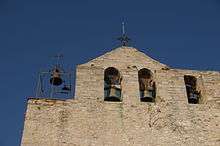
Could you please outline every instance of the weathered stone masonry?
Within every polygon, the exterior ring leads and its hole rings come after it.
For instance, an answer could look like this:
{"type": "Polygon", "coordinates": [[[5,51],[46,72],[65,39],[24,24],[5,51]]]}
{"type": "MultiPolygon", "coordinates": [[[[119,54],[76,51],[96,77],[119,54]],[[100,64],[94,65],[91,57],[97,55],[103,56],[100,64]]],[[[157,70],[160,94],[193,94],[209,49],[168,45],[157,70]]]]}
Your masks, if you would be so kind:
{"type": "Polygon", "coordinates": [[[86,63],[77,66],[76,77],[75,97],[67,100],[61,100],[30,98],[28,101],[23,134],[21,145],[26,146],[59,146],[88,145],[134,145],[165,146],[188,145],[211,146],[216,146],[220,145],[220,107],[220,73],[213,71],[201,71],[173,69],[152,59],[134,48],[126,47],[122,47],[116,49],[86,63]],[[110,102],[104,101],[104,70],[109,67],[113,67],[119,70],[122,77],[121,87],[122,89],[122,102],[110,102]],[[140,98],[138,76],[138,71],[143,68],[148,69],[152,71],[154,80],[156,85],[156,97],[155,102],[140,102],[140,98]],[[199,104],[189,104],[187,98],[186,89],[184,81],[184,75],[191,75],[197,78],[198,90],[201,90],[201,100],[199,104]]]}

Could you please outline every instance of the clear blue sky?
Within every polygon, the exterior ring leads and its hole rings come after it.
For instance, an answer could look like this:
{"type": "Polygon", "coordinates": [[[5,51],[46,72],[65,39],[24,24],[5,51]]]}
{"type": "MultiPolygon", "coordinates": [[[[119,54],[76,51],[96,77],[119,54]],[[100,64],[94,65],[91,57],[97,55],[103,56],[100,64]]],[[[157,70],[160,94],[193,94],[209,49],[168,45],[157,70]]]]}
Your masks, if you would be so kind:
{"type": "Polygon", "coordinates": [[[220,0],[34,0],[0,0],[0,67],[0,89],[1,93],[0,112],[0,146],[15,146],[19,145],[23,128],[24,114],[26,106],[27,97],[34,96],[34,88],[36,87],[37,73],[40,69],[47,67],[51,62],[51,57],[61,51],[65,56],[64,61],[68,68],[75,69],[76,64],[80,64],[111,50],[119,45],[115,39],[121,34],[121,22],[125,21],[128,34],[133,40],[133,46],[162,62],[173,67],[203,70],[220,70],[220,63],[219,59],[220,49],[220,0]]]}

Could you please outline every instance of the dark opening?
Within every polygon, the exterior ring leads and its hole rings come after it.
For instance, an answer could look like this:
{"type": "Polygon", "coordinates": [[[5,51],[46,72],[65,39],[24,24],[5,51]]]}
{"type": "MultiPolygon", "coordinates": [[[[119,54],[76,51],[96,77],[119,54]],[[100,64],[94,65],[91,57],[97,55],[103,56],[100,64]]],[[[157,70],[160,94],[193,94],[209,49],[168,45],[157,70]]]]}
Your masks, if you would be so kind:
{"type": "Polygon", "coordinates": [[[138,75],[139,83],[140,99],[141,102],[154,102],[155,100],[156,93],[155,88],[155,82],[153,80],[152,76],[152,72],[149,70],[145,68],[140,70],[139,69],[138,75]]]}
{"type": "Polygon", "coordinates": [[[104,100],[107,101],[121,101],[121,77],[119,72],[116,68],[112,67],[110,67],[106,69],[104,73],[104,100]]]}
{"type": "Polygon", "coordinates": [[[193,76],[185,75],[184,78],[186,89],[188,99],[188,103],[193,104],[198,104],[199,102],[200,97],[200,93],[197,89],[197,79],[193,76]]]}

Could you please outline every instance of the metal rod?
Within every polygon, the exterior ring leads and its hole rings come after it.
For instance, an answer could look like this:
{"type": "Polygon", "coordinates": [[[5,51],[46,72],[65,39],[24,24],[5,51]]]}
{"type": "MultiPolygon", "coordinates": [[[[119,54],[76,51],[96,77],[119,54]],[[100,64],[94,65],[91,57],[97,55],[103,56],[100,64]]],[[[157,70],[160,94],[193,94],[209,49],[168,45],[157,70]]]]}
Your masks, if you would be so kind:
{"type": "Polygon", "coordinates": [[[122,35],[125,35],[125,24],[126,23],[122,22],[122,35]]]}
{"type": "Polygon", "coordinates": [[[71,94],[73,90],[72,89],[72,83],[71,78],[71,74],[69,74],[69,80],[70,92],[69,90],[71,96],[73,94],[71,94]]]}
{"type": "Polygon", "coordinates": [[[54,81],[54,77],[52,80],[51,87],[50,95],[51,99],[53,97],[54,85],[53,87],[54,81]]]}
{"type": "Polygon", "coordinates": [[[38,94],[40,86],[40,77],[41,75],[39,73],[38,80],[36,93],[36,97],[38,97],[38,94]]]}

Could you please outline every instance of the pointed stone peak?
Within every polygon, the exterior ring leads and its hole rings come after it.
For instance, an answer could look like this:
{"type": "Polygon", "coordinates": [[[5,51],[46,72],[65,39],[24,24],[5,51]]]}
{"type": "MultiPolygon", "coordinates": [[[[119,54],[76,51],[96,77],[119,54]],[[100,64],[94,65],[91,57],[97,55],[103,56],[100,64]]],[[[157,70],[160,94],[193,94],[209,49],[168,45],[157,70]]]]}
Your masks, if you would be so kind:
{"type": "Polygon", "coordinates": [[[135,66],[138,68],[136,69],[147,68],[154,70],[157,70],[163,68],[168,68],[168,66],[157,61],[148,56],[144,53],[133,47],[122,46],[114,49],[113,50],[102,55],[86,63],[81,65],[82,66],[93,66],[105,68],[112,66],[120,68],[126,68],[129,66],[135,66]]]}

